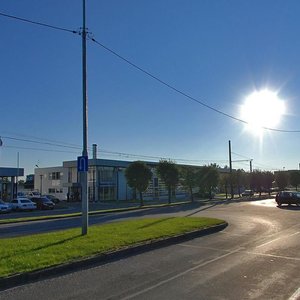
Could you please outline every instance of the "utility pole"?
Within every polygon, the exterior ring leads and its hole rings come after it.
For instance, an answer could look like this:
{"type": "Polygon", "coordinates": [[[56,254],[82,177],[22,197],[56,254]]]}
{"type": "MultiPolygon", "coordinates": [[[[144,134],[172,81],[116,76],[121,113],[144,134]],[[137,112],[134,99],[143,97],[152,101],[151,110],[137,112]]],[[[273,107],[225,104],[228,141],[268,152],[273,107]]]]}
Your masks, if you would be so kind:
{"type": "MultiPolygon", "coordinates": [[[[83,16],[82,39],[82,80],[83,102],[83,146],[82,157],[88,157],[87,144],[88,121],[87,108],[87,87],[86,80],[87,75],[86,66],[86,21],[85,0],[83,0],[83,16]]],[[[82,211],[82,235],[86,235],[88,230],[88,180],[87,182],[88,171],[80,172],[81,189],[82,211]]]]}
{"type": "Polygon", "coordinates": [[[250,159],[250,172],[251,174],[253,170],[252,169],[252,163],[253,159],[250,159]]]}
{"type": "Polygon", "coordinates": [[[18,183],[19,169],[19,152],[17,152],[17,169],[16,184],[16,197],[18,197],[18,183]]]}
{"type": "Polygon", "coordinates": [[[235,198],[234,197],[233,186],[232,169],[232,165],[231,152],[231,142],[229,139],[229,158],[230,174],[230,183],[231,199],[235,198]]]}

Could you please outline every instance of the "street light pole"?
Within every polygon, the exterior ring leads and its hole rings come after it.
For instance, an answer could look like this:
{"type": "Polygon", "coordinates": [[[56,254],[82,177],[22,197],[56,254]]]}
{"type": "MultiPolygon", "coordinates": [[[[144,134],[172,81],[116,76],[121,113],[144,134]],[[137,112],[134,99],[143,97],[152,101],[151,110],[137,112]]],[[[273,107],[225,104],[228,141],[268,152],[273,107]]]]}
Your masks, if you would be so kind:
{"type": "Polygon", "coordinates": [[[231,142],[229,139],[229,158],[230,174],[230,183],[231,199],[235,198],[234,197],[233,185],[232,170],[232,165],[231,150],[231,142]]]}
{"type": "MultiPolygon", "coordinates": [[[[88,121],[87,108],[87,92],[86,83],[87,79],[86,62],[86,23],[85,14],[86,16],[85,7],[85,0],[83,0],[83,16],[82,39],[82,80],[83,102],[83,147],[82,156],[88,157],[87,144],[88,121]]],[[[88,228],[88,191],[87,176],[89,172],[85,171],[80,173],[81,185],[81,189],[82,211],[82,235],[86,235],[88,228]]]]}

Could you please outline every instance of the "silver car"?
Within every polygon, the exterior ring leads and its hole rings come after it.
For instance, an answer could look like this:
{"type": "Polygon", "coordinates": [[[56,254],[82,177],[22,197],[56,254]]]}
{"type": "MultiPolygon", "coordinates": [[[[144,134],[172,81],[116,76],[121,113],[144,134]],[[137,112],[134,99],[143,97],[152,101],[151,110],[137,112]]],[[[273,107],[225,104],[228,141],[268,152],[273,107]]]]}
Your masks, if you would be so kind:
{"type": "Polygon", "coordinates": [[[24,197],[20,197],[15,199],[14,199],[11,201],[12,209],[18,211],[31,210],[35,210],[37,208],[36,204],[29,199],[24,197]]]}
{"type": "Polygon", "coordinates": [[[0,199],[0,213],[7,213],[11,211],[12,209],[12,208],[11,204],[7,203],[0,199]]]}

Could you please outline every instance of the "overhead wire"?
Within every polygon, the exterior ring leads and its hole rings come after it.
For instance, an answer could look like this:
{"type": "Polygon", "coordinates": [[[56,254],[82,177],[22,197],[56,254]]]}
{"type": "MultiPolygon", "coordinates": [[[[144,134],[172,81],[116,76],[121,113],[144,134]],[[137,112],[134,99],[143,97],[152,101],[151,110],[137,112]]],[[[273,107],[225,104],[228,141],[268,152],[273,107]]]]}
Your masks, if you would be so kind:
{"type": "MultiPolygon", "coordinates": [[[[179,94],[183,96],[191,101],[195,102],[217,113],[234,120],[245,124],[249,124],[249,122],[229,114],[205,103],[202,101],[186,93],[163,80],[142,68],[137,65],[126,58],[122,56],[115,51],[109,48],[95,39],[96,38],[90,37],[88,36],[90,40],[91,40],[104,49],[111,53],[131,66],[136,69],[150,77],[158,82],[174,91],[179,94]]],[[[300,130],[290,130],[280,129],[262,126],[261,128],[266,130],[278,132],[291,133],[300,133],[300,130]]]]}
{"type": "Polygon", "coordinates": [[[68,32],[76,34],[79,34],[79,31],[69,29],[52,25],[40,22],[34,21],[27,19],[19,17],[12,15],[7,14],[2,12],[0,12],[0,16],[2,16],[13,19],[24,22],[32,24],[41,26],[46,27],[57,30],[68,32]]]}
{"type": "MultiPolygon", "coordinates": [[[[88,33],[87,37],[95,43],[100,46],[104,49],[136,69],[163,85],[183,96],[189,100],[197,103],[215,112],[239,122],[246,124],[248,124],[248,122],[227,113],[205,103],[186,93],[147,71],[143,68],[132,62],[115,51],[106,46],[98,41],[93,37],[92,38],[88,33]]],[[[28,23],[53,29],[81,35],[81,32],[78,30],[74,30],[31,20],[0,12],[0,16],[6,17],[12,19],[28,23]]],[[[26,139],[21,139],[5,136],[1,136],[4,138],[21,141],[33,143],[42,144],[59,147],[69,148],[76,149],[80,149],[80,146],[70,145],[64,145],[55,143],[47,142],[42,142],[34,141],[26,139]]],[[[141,155],[126,153],[103,150],[102,153],[127,156],[128,157],[137,157],[151,159],[163,159],[164,157],[141,155]]],[[[299,133],[300,130],[289,130],[272,128],[263,126],[262,128],[266,130],[279,132],[290,133],[299,133]]],[[[214,160],[193,160],[177,158],[178,159],[172,159],[176,161],[189,162],[211,162],[214,160]]],[[[25,148],[22,149],[38,150],[43,151],[64,152],[71,153],[70,151],[52,150],[47,149],[25,148]]],[[[251,160],[247,157],[233,152],[232,153],[236,155],[251,160]]],[[[15,146],[5,146],[8,148],[12,148],[15,146]]],[[[256,163],[257,165],[266,166],[262,164],[256,163]]],[[[277,169],[276,167],[271,169],[277,169]]]]}
{"type": "MultiPolygon", "coordinates": [[[[159,160],[166,159],[179,162],[194,163],[217,163],[215,162],[223,163],[227,163],[227,160],[216,160],[212,159],[208,160],[203,159],[203,160],[192,159],[178,158],[174,158],[166,156],[152,156],[148,155],[136,154],[106,150],[98,150],[97,153],[101,155],[111,155],[120,156],[128,158],[135,158],[155,160],[159,160]]],[[[80,150],[81,148],[80,146],[64,144],[41,141],[26,139],[17,138],[9,136],[5,136],[1,135],[1,138],[6,139],[29,143],[40,144],[45,145],[65,148],[76,149],[80,150]]],[[[73,153],[78,153],[73,151],[67,151],[52,149],[35,148],[31,147],[13,146],[4,144],[2,147],[7,148],[12,148],[28,150],[56,152],[73,153]]],[[[92,152],[92,148],[90,146],[87,151],[92,152]]],[[[36,140],[40,138],[35,137],[36,140]]]]}
{"type": "MultiPolygon", "coordinates": [[[[186,93],[163,80],[158,77],[147,71],[143,68],[132,62],[115,51],[106,46],[98,41],[88,33],[87,38],[95,43],[104,49],[133,67],[134,68],[145,74],[161,84],[165,86],[188,99],[189,100],[197,103],[217,113],[234,120],[240,122],[244,124],[249,124],[249,122],[234,116],[216,108],[186,93]]],[[[2,16],[20,21],[30,23],[36,25],[47,27],[52,29],[59,30],[81,35],[81,31],[78,31],[56,26],[19,17],[0,12],[0,16],[2,16]]],[[[263,126],[261,128],[266,130],[278,132],[289,133],[300,133],[300,130],[290,130],[280,129],[263,126]]]]}

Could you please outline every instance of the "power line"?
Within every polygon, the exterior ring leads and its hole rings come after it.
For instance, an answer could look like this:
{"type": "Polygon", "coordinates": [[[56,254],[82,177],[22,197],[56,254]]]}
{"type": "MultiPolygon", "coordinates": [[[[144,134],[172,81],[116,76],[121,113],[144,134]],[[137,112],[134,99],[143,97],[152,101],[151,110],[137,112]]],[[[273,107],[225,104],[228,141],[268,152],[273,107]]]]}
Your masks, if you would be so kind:
{"type": "Polygon", "coordinates": [[[47,142],[42,142],[26,139],[17,138],[6,136],[2,136],[2,138],[3,138],[11,140],[26,142],[40,144],[48,145],[53,146],[66,148],[81,149],[80,146],[68,146],[60,144],[53,143],[47,142]]]}
{"type": "Polygon", "coordinates": [[[236,153],[232,151],[231,153],[235,155],[246,159],[251,160],[250,158],[240,154],[236,153]]]}
{"type": "MultiPolygon", "coordinates": [[[[217,113],[234,120],[246,124],[250,123],[246,121],[229,114],[205,103],[180,90],[156,76],[147,71],[141,67],[130,61],[113,50],[98,41],[94,38],[88,33],[87,37],[101,47],[106,50],[133,67],[143,73],[165,86],[188,99],[201,105],[217,113]]],[[[23,18],[12,15],[7,14],[0,12],[0,16],[2,16],[24,22],[57,30],[64,31],[72,33],[82,35],[81,31],[77,31],[65,28],[52,25],[23,18]]],[[[261,128],[266,130],[278,132],[289,133],[300,133],[300,130],[289,130],[279,129],[262,126],[261,128]]]]}
{"type": "Polygon", "coordinates": [[[39,151],[48,152],[52,152],[69,153],[75,154],[77,153],[78,155],[78,152],[76,152],[60,150],[47,149],[39,148],[26,147],[16,146],[5,145],[2,147],[6,148],[19,149],[28,150],[39,151]]]}
{"type": "MultiPolygon", "coordinates": [[[[205,159],[201,160],[193,159],[177,158],[173,158],[165,156],[152,156],[148,155],[136,154],[106,150],[98,150],[97,153],[101,155],[111,155],[120,156],[128,158],[135,158],[153,160],[170,159],[178,162],[195,163],[227,163],[227,160],[216,160],[212,159],[208,160],[205,159]]],[[[76,149],[80,150],[81,148],[80,146],[64,144],[46,142],[41,138],[42,141],[38,141],[34,140],[17,138],[9,136],[0,136],[3,138],[11,140],[29,143],[39,144],[52,146],[65,148],[76,149]]],[[[42,151],[53,152],[74,153],[78,153],[73,151],[67,151],[51,149],[36,148],[30,147],[4,145],[3,147],[10,148],[29,150],[42,151]]],[[[89,152],[93,151],[89,147],[89,152]]],[[[35,137],[36,140],[40,138],[35,137]]]]}
{"type": "MultiPolygon", "coordinates": [[[[164,81],[158,77],[154,75],[130,61],[113,50],[109,48],[103,44],[97,41],[95,38],[89,37],[90,41],[91,40],[104,49],[111,53],[131,66],[136,69],[150,77],[156,81],[172,90],[188,99],[201,105],[217,113],[234,120],[245,124],[249,124],[250,123],[246,121],[224,112],[209,105],[180,90],[179,89],[164,81]]],[[[300,133],[300,130],[288,130],[272,128],[263,126],[261,128],[266,130],[278,132],[291,133],[300,133]]]]}
{"type": "Polygon", "coordinates": [[[74,30],[69,29],[61,27],[55,26],[48,24],[40,22],[34,21],[27,19],[19,17],[12,15],[7,14],[0,12],[0,16],[2,16],[13,19],[24,22],[32,24],[41,26],[46,27],[57,30],[68,32],[76,34],[79,34],[79,32],[74,30]]]}

